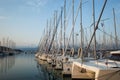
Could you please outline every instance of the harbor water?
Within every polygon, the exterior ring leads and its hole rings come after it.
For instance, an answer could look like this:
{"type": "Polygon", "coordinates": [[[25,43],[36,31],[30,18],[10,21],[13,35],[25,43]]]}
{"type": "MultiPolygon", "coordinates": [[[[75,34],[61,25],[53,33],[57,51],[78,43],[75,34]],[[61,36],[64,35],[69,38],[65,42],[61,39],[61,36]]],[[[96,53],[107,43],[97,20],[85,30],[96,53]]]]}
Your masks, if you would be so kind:
{"type": "MultiPolygon", "coordinates": [[[[29,54],[22,53],[20,54],[9,56],[0,57],[0,80],[63,80],[61,73],[61,71],[56,71],[53,69],[48,66],[50,65],[45,62],[40,61],[35,59],[34,54],[28,53],[29,54]]],[[[69,80],[71,78],[67,79],[69,80]]],[[[66,80],[65,78],[64,80],[66,80]]]]}

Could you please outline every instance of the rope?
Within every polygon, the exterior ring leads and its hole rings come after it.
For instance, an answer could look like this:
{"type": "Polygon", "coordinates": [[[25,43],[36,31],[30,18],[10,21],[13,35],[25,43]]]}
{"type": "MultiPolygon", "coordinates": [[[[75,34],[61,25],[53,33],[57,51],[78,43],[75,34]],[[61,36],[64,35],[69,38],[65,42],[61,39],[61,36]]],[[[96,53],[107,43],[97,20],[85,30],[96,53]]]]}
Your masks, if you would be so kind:
{"type": "MultiPolygon", "coordinates": [[[[104,31],[99,28],[97,29],[102,32],[108,36],[113,37],[111,38],[115,39],[115,37],[104,31]]],[[[120,41],[120,39],[116,39],[119,41],[120,41]]]]}

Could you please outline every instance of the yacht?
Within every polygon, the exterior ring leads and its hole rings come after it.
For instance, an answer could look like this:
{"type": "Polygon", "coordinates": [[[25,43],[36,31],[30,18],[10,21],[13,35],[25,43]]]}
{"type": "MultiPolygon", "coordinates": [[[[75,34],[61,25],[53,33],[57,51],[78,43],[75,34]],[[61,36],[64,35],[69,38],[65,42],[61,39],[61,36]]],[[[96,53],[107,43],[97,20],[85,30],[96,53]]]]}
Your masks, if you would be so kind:
{"type": "Polygon", "coordinates": [[[90,59],[88,58],[87,60],[83,60],[82,62],[82,60],[74,61],[72,67],[72,79],[80,79],[84,80],[82,79],[89,80],[116,80],[120,79],[120,51],[111,51],[110,54],[109,58],[100,59],[96,60],[90,59]]]}

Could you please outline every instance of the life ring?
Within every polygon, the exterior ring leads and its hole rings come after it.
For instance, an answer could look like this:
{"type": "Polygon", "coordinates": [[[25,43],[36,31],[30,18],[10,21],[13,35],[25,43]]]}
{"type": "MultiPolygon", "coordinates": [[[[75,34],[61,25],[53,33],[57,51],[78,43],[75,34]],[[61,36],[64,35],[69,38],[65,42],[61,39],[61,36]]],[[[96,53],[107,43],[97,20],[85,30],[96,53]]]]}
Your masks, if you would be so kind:
{"type": "Polygon", "coordinates": [[[78,51],[78,57],[80,57],[82,53],[82,48],[79,48],[78,51]]]}
{"type": "Polygon", "coordinates": [[[71,48],[70,56],[72,56],[73,58],[74,54],[74,48],[71,48]]]}

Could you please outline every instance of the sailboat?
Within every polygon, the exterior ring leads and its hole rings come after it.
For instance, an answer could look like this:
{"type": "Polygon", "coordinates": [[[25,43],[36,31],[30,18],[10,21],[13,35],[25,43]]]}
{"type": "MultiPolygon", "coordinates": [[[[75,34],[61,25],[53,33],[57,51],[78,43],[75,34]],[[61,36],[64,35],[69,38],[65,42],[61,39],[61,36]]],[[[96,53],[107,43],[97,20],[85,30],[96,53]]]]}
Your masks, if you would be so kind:
{"type": "MultiPolygon", "coordinates": [[[[120,51],[110,51],[110,56],[108,56],[106,57],[110,57],[110,59],[108,58],[94,59],[90,57],[84,58],[82,54],[84,53],[81,53],[82,57],[81,60],[75,60],[73,61],[72,70],[72,79],[88,80],[118,80],[120,77],[120,61],[119,63],[120,55],[120,51]],[[117,56],[117,60],[116,58],[117,56]]],[[[94,37],[96,30],[98,27],[99,22],[101,17],[106,4],[107,0],[105,0],[105,2],[102,9],[101,13],[96,26],[92,37],[91,39],[92,41],[93,36],[94,37]]],[[[89,48],[89,44],[88,46],[87,50],[89,48]]],[[[91,40],[90,42],[91,44],[91,40]]]]}

